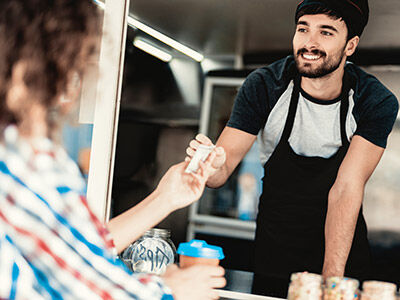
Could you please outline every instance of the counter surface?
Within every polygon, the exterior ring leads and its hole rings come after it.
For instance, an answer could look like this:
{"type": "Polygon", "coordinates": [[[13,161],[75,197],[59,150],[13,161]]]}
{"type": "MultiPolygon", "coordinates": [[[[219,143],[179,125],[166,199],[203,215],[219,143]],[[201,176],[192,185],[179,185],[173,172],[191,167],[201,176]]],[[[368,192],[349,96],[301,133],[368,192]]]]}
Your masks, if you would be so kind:
{"type": "Polygon", "coordinates": [[[230,299],[235,300],[282,300],[284,299],[270,297],[266,296],[261,296],[245,293],[236,292],[232,291],[223,290],[219,290],[219,296],[221,297],[220,300],[226,300],[230,299]]]}
{"type": "Polygon", "coordinates": [[[226,276],[227,284],[223,290],[219,290],[219,294],[222,300],[228,299],[243,300],[276,300],[281,298],[276,298],[272,297],[255,295],[251,294],[251,291],[253,279],[253,273],[249,272],[233,270],[226,269],[226,276]]]}

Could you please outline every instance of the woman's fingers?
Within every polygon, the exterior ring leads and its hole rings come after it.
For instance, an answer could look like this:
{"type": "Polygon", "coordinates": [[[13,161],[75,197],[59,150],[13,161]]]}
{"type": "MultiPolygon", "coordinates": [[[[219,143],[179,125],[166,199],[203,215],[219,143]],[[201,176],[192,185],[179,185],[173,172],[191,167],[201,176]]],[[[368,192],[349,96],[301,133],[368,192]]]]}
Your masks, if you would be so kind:
{"type": "Polygon", "coordinates": [[[223,277],[213,277],[212,279],[211,277],[211,282],[210,282],[212,287],[215,288],[223,288],[226,284],[226,279],[223,277]]]}
{"type": "Polygon", "coordinates": [[[225,274],[225,269],[223,267],[219,266],[214,266],[210,267],[211,272],[211,276],[217,277],[224,276],[225,274]]]}
{"type": "Polygon", "coordinates": [[[218,291],[214,290],[212,290],[210,295],[211,299],[215,300],[213,299],[219,299],[219,295],[218,291]]]}

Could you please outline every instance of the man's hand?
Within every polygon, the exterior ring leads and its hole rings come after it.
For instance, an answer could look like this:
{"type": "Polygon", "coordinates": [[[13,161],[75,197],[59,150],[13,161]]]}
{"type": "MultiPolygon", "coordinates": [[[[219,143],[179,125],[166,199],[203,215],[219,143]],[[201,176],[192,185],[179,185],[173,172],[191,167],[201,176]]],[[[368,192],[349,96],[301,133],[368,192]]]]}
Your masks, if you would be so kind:
{"type": "MultiPolygon", "coordinates": [[[[250,149],[256,139],[256,136],[238,129],[233,128],[226,126],[217,141],[215,150],[213,151],[216,155],[211,167],[215,170],[211,172],[206,185],[211,188],[218,188],[225,184],[225,183],[229,177],[246,154],[250,149]]],[[[198,134],[195,139],[191,141],[186,151],[187,155],[185,161],[190,161],[199,145],[202,144],[208,146],[213,145],[209,138],[202,134],[198,134]]]]}
{"type": "Polygon", "coordinates": [[[218,266],[197,265],[187,268],[180,269],[176,265],[168,266],[166,273],[163,275],[163,279],[167,285],[172,289],[174,299],[179,300],[195,300],[218,299],[218,292],[213,289],[225,287],[226,283],[224,276],[225,271],[222,267],[218,266]]]}
{"type": "Polygon", "coordinates": [[[200,161],[198,171],[195,173],[186,173],[184,172],[188,164],[186,161],[173,166],[168,170],[161,180],[154,193],[159,197],[171,203],[171,209],[174,210],[187,206],[198,200],[204,191],[205,185],[211,173],[215,172],[215,169],[211,166],[216,157],[216,153],[212,152],[204,163],[200,161]]]}
{"type": "MultiPolygon", "coordinates": [[[[200,144],[206,145],[209,146],[213,145],[213,144],[210,139],[206,136],[202,134],[198,134],[195,139],[190,141],[189,146],[186,150],[187,155],[188,155],[185,159],[186,162],[189,162],[191,160],[200,144]]],[[[213,151],[215,154],[215,158],[212,163],[212,166],[214,169],[210,176],[214,175],[224,164],[226,160],[226,155],[225,151],[223,147],[216,147],[213,151]]]]}

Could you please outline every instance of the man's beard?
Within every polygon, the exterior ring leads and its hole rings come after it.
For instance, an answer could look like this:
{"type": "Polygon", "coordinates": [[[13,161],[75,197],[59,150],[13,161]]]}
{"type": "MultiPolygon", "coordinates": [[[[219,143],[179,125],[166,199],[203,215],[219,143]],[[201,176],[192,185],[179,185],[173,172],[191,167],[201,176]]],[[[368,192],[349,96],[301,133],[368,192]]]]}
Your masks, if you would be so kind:
{"type": "Polygon", "coordinates": [[[295,58],[296,66],[301,76],[311,78],[320,78],[325,76],[333,72],[338,69],[341,63],[344,56],[344,49],[334,56],[327,60],[325,60],[326,56],[327,56],[325,52],[318,50],[314,50],[308,51],[304,48],[300,48],[294,56],[295,58]],[[299,57],[304,53],[311,53],[315,55],[320,55],[320,59],[324,60],[319,66],[315,68],[311,68],[312,63],[300,62],[299,57]]]}

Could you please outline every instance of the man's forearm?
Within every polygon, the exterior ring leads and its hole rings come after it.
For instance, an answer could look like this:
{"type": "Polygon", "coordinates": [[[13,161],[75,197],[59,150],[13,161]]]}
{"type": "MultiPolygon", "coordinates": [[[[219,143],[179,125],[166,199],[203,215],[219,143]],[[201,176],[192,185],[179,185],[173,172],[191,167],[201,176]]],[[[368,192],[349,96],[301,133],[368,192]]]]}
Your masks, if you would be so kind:
{"type": "Polygon", "coordinates": [[[333,187],[329,193],[328,202],[328,208],[325,226],[325,254],[323,270],[323,274],[325,277],[334,276],[343,276],[345,271],[346,264],[353,240],[355,228],[362,201],[364,188],[365,187],[353,185],[342,188],[333,187]]]}
{"type": "Polygon", "coordinates": [[[229,177],[250,149],[256,140],[257,136],[248,133],[238,129],[233,128],[226,126],[218,139],[216,144],[217,148],[223,148],[226,155],[223,163],[218,164],[218,166],[222,165],[216,172],[216,173],[209,177],[206,186],[212,188],[216,188],[220,187],[225,184],[225,183],[229,177]]]}

